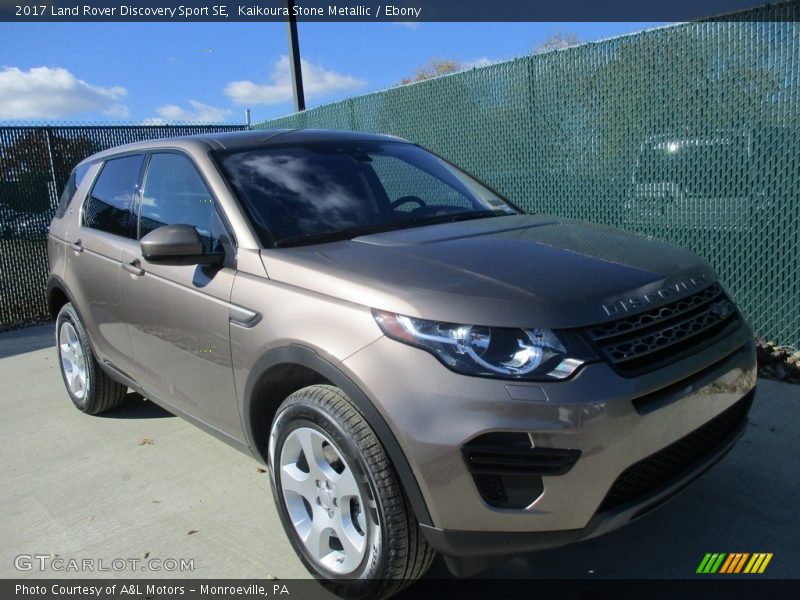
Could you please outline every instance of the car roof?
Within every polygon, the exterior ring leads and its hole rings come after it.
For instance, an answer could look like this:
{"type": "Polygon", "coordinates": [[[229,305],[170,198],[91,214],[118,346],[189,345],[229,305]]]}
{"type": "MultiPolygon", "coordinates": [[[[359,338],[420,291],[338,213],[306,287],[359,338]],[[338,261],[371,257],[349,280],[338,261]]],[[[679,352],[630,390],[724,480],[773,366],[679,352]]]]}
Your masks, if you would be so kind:
{"type": "Polygon", "coordinates": [[[125,153],[163,149],[181,149],[189,151],[234,150],[288,144],[299,144],[326,141],[380,141],[409,142],[396,136],[341,130],[313,129],[261,129],[256,130],[215,133],[207,133],[195,135],[154,139],[114,147],[89,156],[81,163],[88,163],[125,153]]]}

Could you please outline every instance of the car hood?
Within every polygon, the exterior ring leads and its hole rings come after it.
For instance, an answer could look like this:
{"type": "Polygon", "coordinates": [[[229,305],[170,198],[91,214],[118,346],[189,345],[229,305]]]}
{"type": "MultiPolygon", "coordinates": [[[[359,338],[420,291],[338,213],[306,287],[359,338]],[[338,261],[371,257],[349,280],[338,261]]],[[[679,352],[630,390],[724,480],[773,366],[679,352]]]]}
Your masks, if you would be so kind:
{"type": "Polygon", "coordinates": [[[659,306],[714,282],[714,273],[706,262],[692,253],[660,241],[609,228],[574,221],[530,215],[514,215],[412,228],[363,236],[351,240],[293,248],[262,250],[261,255],[270,279],[313,292],[378,309],[433,320],[494,326],[568,328],[595,324],[617,318],[624,312],[659,306]]]}

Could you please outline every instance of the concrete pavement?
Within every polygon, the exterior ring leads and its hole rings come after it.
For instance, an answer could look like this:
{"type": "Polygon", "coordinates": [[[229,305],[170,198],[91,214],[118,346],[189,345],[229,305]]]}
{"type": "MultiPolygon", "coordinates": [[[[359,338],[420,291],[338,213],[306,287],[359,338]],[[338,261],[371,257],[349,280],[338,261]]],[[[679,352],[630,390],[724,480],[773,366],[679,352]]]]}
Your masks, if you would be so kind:
{"type": "MultiPolygon", "coordinates": [[[[193,570],[181,572],[115,570],[80,574],[99,577],[304,578],[308,575],[283,534],[268,488],[267,476],[254,461],[134,394],[125,408],[103,417],[86,416],[73,408],[65,392],[57,366],[50,325],[0,335],[0,396],[3,410],[0,429],[4,443],[0,479],[0,578],[78,576],[60,571],[39,571],[35,558],[32,570],[19,572],[13,563],[20,554],[92,559],[109,567],[114,559],[193,559],[193,570]]],[[[736,448],[714,469],[669,503],[621,530],[598,539],[522,557],[483,574],[487,577],[517,578],[602,577],[673,578],[691,577],[705,552],[771,552],[775,554],[764,576],[800,578],[800,387],[761,380],[747,432],[736,448]]],[[[435,563],[431,576],[448,576],[442,562],[435,563]]]]}

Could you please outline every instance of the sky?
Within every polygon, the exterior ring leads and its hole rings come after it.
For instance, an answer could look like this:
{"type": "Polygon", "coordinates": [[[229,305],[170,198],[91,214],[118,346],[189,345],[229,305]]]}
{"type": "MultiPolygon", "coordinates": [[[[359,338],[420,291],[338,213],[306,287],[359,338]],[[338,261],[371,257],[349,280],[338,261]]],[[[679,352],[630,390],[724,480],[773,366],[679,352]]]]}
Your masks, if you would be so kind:
{"type": "MultiPolygon", "coordinates": [[[[0,121],[44,122],[53,121],[113,123],[244,122],[246,107],[251,109],[253,123],[292,113],[293,108],[285,23],[259,23],[0,23],[0,121]]],[[[529,54],[532,49],[554,33],[575,34],[583,41],[593,41],[655,27],[662,23],[424,23],[407,24],[389,23],[299,23],[299,34],[307,108],[395,86],[432,58],[446,58],[477,66],[529,54]]]]}

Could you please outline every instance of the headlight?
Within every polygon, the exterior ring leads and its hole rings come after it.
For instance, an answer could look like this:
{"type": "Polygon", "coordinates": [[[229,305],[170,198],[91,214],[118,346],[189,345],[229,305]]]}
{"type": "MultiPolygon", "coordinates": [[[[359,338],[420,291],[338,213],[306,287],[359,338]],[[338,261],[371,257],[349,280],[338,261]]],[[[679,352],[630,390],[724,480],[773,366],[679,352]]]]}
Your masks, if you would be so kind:
{"type": "Polygon", "coordinates": [[[563,342],[550,329],[514,329],[438,322],[404,316],[382,311],[373,310],[373,314],[379,326],[388,337],[427,350],[436,356],[447,366],[455,371],[466,374],[499,377],[511,379],[563,379],[569,376],[585,362],[582,358],[569,357],[563,342]]]}

